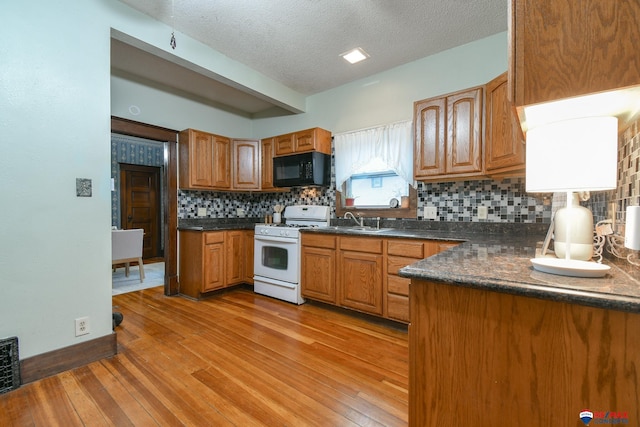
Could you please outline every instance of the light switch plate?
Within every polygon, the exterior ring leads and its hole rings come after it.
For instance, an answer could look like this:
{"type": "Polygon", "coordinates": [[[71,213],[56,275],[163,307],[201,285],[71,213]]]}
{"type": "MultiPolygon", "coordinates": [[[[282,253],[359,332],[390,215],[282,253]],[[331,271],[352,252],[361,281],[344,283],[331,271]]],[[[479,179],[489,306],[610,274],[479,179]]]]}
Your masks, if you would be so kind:
{"type": "Polygon", "coordinates": [[[197,216],[200,217],[205,217],[207,215],[207,211],[206,208],[200,207],[198,208],[197,209],[197,216]]]}
{"type": "Polygon", "coordinates": [[[424,218],[427,219],[436,219],[437,217],[437,208],[432,206],[428,206],[424,207],[424,218]]]}

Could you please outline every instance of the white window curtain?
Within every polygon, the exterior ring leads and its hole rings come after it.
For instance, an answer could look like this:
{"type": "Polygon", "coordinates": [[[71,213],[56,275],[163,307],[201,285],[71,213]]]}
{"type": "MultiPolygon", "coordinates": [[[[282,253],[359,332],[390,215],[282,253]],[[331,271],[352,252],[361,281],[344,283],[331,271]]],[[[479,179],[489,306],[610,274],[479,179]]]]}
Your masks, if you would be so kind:
{"type": "Polygon", "coordinates": [[[412,121],[402,121],[378,127],[336,134],[334,135],[335,153],[335,169],[337,190],[340,190],[345,181],[374,159],[381,159],[392,170],[414,187],[416,187],[416,183],[413,177],[413,154],[412,121]]]}

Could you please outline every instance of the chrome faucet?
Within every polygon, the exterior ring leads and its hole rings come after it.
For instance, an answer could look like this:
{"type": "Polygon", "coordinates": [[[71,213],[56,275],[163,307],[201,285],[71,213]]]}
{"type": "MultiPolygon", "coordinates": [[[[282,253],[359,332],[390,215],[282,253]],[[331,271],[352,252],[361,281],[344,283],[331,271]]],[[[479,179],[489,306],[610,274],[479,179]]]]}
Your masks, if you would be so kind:
{"type": "Polygon", "coordinates": [[[344,219],[352,218],[360,227],[363,227],[364,225],[364,218],[361,217],[359,213],[358,216],[360,218],[359,222],[356,218],[353,213],[348,211],[344,215],[344,219]]]}

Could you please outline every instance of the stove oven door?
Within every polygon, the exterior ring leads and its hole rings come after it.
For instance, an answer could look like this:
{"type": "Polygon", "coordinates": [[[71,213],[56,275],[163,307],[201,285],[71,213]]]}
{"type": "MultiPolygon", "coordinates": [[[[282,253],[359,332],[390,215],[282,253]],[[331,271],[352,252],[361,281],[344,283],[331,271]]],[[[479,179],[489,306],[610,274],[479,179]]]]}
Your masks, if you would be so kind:
{"type": "Polygon", "coordinates": [[[296,284],[299,282],[300,244],[298,239],[281,237],[263,236],[256,234],[254,241],[254,273],[255,277],[263,277],[287,282],[296,284]]]}

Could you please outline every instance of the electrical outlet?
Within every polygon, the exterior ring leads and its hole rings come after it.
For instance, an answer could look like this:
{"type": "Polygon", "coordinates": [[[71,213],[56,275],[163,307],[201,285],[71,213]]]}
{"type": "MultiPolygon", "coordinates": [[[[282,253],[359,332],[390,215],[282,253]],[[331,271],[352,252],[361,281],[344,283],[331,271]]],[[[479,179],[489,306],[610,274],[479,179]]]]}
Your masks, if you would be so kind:
{"type": "Polygon", "coordinates": [[[488,208],[485,206],[478,206],[478,219],[482,220],[486,220],[488,216],[488,208]]]}
{"type": "Polygon", "coordinates": [[[197,207],[197,216],[200,217],[206,217],[207,213],[207,209],[203,207],[199,207],[198,209],[197,207]]]}
{"type": "Polygon", "coordinates": [[[428,206],[424,207],[424,218],[427,219],[436,219],[437,217],[437,208],[432,206],[428,206]]]}
{"type": "Polygon", "coordinates": [[[90,333],[90,330],[89,317],[83,317],[75,319],[75,334],[76,336],[80,336],[85,335],[90,333]]]}
{"type": "Polygon", "coordinates": [[[237,216],[240,217],[244,217],[245,215],[245,210],[242,208],[237,208],[236,211],[237,216]]]}

